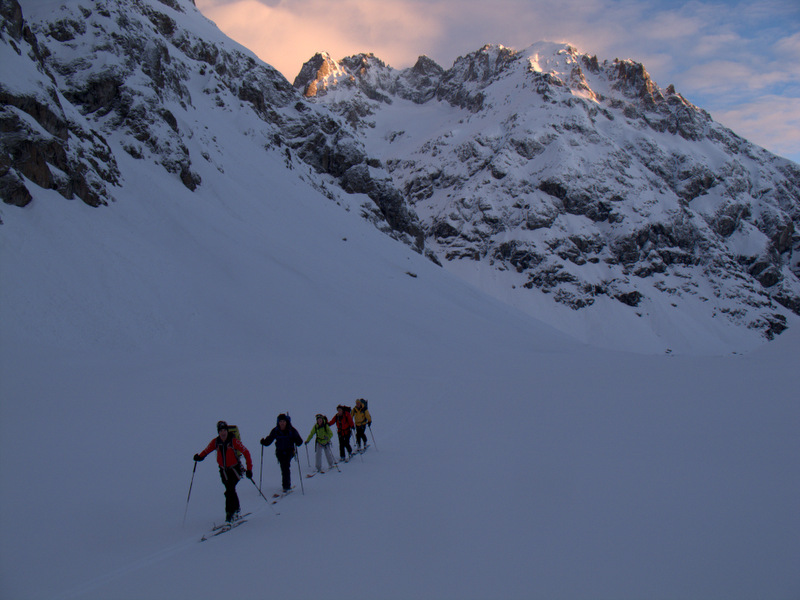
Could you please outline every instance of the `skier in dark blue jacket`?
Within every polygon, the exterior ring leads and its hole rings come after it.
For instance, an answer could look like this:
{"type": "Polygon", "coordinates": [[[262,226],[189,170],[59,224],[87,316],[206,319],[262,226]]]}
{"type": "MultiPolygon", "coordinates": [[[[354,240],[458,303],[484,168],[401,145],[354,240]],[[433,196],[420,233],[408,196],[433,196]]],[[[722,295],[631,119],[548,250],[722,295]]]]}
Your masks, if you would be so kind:
{"type": "Polygon", "coordinates": [[[262,446],[270,446],[274,440],[276,449],[275,453],[281,468],[283,491],[287,492],[291,490],[291,461],[295,454],[295,447],[303,444],[303,440],[297,430],[292,426],[290,417],[286,414],[279,414],[277,418],[277,424],[266,438],[261,439],[262,446]]]}

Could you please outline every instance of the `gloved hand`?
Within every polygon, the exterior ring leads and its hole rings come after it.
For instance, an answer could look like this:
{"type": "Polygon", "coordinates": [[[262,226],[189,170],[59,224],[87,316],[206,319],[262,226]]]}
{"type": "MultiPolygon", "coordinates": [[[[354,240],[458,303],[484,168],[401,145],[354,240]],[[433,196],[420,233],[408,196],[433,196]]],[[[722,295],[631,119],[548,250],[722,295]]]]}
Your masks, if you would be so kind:
{"type": "Polygon", "coordinates": [[[196,454],[193,456],[193,460],[197,462],[204,460],[204,457],[202,457],[198,454],[196,454]]]}
{"type": "Polygon", "coordinates": [[[261,445],[263,446],[267,446],[267,440],[266,438],[262,438],[260,441],[261,445]]]}
{"type": "Polygon", "coordinates": [[[247,470],[246,472],[246,476],[247,478],[252,480],[253,476],[252,470],[247,470]]]}

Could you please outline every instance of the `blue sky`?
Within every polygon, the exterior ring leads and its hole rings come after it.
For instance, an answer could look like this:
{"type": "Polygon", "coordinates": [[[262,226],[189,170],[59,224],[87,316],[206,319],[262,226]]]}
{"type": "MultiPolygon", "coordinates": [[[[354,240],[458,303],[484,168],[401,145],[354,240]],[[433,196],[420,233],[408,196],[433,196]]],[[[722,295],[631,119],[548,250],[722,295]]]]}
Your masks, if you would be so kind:
{"type": "Polygon", "coordinates": [[[776,153],[800,163],[800,0],[710,1],[699,0],[687,2],[624,0],[351,0],[196,0],[197,6],[227,34],[244,45],[292,81],[305,61],[318,52],[327,51],[337,59],[361,52],[371,52],[395,68],[410,67],[422,53],[448,68],[456,58],[492,42],[521,50],[537,41],[568,42],[600,59],[629,58],[642,63],[660,87],[672,83],[688,100],[709,111],[715,119],[739,134],[776,153]]]}

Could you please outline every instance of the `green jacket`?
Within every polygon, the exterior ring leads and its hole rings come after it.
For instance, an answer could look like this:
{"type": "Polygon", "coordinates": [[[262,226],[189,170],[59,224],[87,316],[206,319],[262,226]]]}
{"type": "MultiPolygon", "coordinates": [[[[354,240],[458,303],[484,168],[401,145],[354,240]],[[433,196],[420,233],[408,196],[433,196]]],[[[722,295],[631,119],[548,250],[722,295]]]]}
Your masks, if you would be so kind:
{"type": "Polygon", "coordinates": [[[330,442],[333,436],[333,432],[327,423],[322,426],[315,424],[305,442],[309,443],[312,438],[316,435],[318,444],[325,446],[330,442]]]}

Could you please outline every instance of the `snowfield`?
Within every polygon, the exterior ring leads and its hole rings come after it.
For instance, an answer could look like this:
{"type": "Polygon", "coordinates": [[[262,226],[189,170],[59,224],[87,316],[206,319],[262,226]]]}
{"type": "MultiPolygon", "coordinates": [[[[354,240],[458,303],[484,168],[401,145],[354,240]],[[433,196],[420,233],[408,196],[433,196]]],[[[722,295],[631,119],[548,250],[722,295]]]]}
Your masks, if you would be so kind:
{"type": "MultiPolygon", "coordinates": [[[[129,176],[125,195],[113,206],[95,210],[44,191],[24,210],[3,209],[1,248],[3,490],[0,595],[5,598],[191,598],[289,596],[355,598],[795,598],[800,590],[800,490],[798,336],[791,331],[753,354],[718,357],[649,356],[597,350],[576,342],[472,289],[354,215],[275,173],[275,188],[258,194],[246,189],[198,198],[166,175],[129,176]],[[303,481],[305,489],[279,502],[275,516],[248,480],[238,485],[243,508],[255,512],[240,528],[201,544],[197,541],[223,514],[223,491],[213,459],[198,464],[185,526],[182,522],[193,465],[191,457],[213,438],[218,418],[237,424],[260,472],[260,446],[279,412],[288,411],[305,438],[316,414],[368,397],[377,447],[335,472],[303,481]]],[[[279,467],[270,447],[264,453],[264,492],[279,489],[279,467]]],[[[135,175],[139,162],[124,167],[135,175]]]]}

